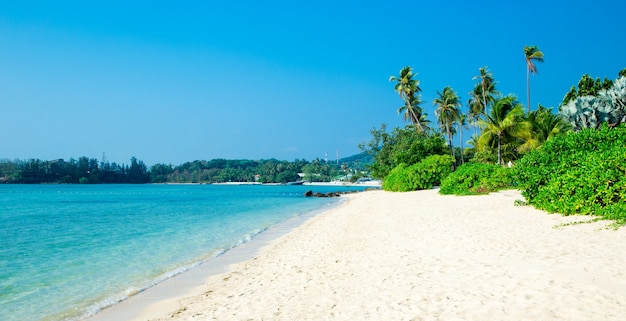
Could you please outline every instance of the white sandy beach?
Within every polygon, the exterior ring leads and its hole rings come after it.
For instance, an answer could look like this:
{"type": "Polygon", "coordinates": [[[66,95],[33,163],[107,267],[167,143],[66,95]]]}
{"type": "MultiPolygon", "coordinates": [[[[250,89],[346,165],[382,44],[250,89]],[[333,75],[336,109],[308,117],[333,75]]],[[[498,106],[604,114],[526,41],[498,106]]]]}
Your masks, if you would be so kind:
{"type": "Polygon", "coordinates": [[[407,193],[373,191],[348,195],[349,200],[341,206],[314,217],[289,233],[271,242],[251,259],[231,266],[229,271],[208,277],[205,283],[189,292],[188,296],[157,303],[146,308],[136,320],[626,320],[626,229],[603,229],[609,222],[570,225],[555,229],[555,225],[582,219],[548,214],[529,207],[514,206],[514,200],[522,198],[517,191],[507,191],[484,196],[439,196],[435,190],[407,193]]]}

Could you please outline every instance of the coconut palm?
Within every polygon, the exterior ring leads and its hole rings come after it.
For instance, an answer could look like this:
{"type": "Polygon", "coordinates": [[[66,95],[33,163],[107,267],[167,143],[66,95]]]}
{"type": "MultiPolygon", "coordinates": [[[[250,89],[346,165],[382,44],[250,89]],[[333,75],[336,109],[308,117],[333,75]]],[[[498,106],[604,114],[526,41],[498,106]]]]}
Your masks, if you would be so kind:
{"type": "Polygon", "coordinates": [[[485,65],[484,67],[479,68],[480,75],[473,77],[473,80],[480,79],[480,83],[476,84],[473,92],[476,93],[477,98],[480,98],[479,103],[477,107],[482,110],[482,112],[488,113],[488,104],[492,102],[499,93],[496,89],[495,82],[492,74],[485,65]]]}
{"type": "Polygon", "coordinates": [[[398,113],[402,113],[405,120],[409,120],[416,125],[416,129],[420,132],[424,132],[424,129],[420,121],[423,112],[420,106],[421,102],[418,93],[422,91],[419,85],[419,80],[413,78],[414,76],[412,69],[409,65],[400,70],[400,76],[391,76],[389,80],[396,82],[394,89],[404,101],[404,105],[398,109],[398,113]]]}
{"type": "Polygon", "coordinates": [[[551,108],[547,108],[539,104],[538,109],[524,116],[527,124],[528,131],[522,132],[523,144],[516,149],[521,152],[525,152],[537,148],[556,135],[569,131],[573,127],[559,114],[553,114],[551,108]]]}
{"type": "Polygon", "coordinates": [[[421,113],[419,116],[419,125],[423,130],[424,133],[428,136],[429,131],[431,130],[430,125],[431,121],[427,119],[427,115],[425,113],[421,113]]]}
{"type": "Polygon", "coordinates": [[[537,73],[537,68],[534,62],[543,62],[544,54],[539,50],[537,46],[526,46],[522,49],[524,50],[525,59],[527,67],[527,93],[528,113],[530,113],[530,75],[533,74],[533,75],[537,73]]]}
{"type": "Polygon", "coordinates": [[[433,100],[436,107],[436,114],[440,125],[443,131],[444,130],[447,137],[452,156],[455,157],[454,150],[452,145],[453,125],[459,117],[460,112],[459,108],[461,104],[460,99],[456,93],[451,87],[447,86],[443,90],[442,92],[437,92],[438,97],[433,100]]]}
{"type": "Polygon", "coordinates": [[[420,129],[419,131],[424,131],[425,129],[424,124],[421,122],[423,114],[423,109],[420,107],[421,103],[419,96],[413,96],[415,97],[410,97],[405,100],[405,104],[399,107],[397,111],[398,114],[402,114],[404,121],[408,121],[414,124],[418,124],[420,129]]]}
{"type": "Polygon", "coordinates": [[[498,164],[502,164],[502,147],[504,143],[509,143],[504,141],[505,137],[515,138],[519,136],[521,132],[525,130],[525,124],[522,118],[524,113],[522,105],[518,102],[514,96],[510,95],[496,99],[490,113],[486,115],[486,119],[480,122],[483,129],[482,133],[478,139],[478,144],[480,148],[491,146],[495,143],[497,144],[497,160],[498,164]]]}

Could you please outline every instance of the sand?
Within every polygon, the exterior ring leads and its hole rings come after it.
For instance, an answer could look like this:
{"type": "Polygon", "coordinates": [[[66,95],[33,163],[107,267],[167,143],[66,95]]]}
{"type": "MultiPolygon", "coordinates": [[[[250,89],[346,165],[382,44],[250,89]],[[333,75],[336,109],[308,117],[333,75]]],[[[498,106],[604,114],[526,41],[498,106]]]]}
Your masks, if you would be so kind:
{"type": "Polygon", "coordinates": [[[514,200],[522,198],[517,191],[506,191],[483,196],[440,196],[435,189],[408,193],[373,191],[349,195],[343,205],[314,217],[288,233],[270,242],[249,260],[231,265],[227,272],[211,276],[187,295],[148,306],[136,320],[626,320],[626,229],[606,229],[608,222],[554,226],[587,218],[550,215],[526,206],[514,206],[514,200]]]}

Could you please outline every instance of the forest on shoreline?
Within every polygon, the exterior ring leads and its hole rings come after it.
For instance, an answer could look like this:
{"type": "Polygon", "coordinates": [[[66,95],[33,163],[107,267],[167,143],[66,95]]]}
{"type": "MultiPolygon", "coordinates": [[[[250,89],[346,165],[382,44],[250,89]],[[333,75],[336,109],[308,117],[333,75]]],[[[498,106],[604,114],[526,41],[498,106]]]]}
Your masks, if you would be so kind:
{"type": "Polygon", "coordinates": [[[175,166],[171,164],[156,164],[149,167],[142,161],[132,157],[129,165],[95,159],[86,157],[72,158],[66,161],[62,159],[50,160],[31,159],[27,160],[0,160],[0,184],[133,184],[156,183],[212,183],[235,182],[285,183],[303,180],[317,182],[326,182],[336,179],[355,181],[367,175],[365,167],[372,162],[371,156],[362,153],[334,161],[316,159],[312,161],[300,160],[289,161],[273,159],[255,160],[230,160],[226,159],[198,160],[175,166]]]}

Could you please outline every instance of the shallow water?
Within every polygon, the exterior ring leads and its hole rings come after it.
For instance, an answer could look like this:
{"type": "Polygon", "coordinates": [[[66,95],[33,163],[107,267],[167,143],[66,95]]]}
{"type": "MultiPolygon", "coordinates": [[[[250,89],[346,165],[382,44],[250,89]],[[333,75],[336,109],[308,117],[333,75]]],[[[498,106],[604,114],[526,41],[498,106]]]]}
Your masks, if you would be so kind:
{"type": "Polygon", "coordinates": [[[0,320],[72,320],[92,314],[101,309],[186,270],[237,245],[247,241],[270,226],[294,216],[316,210],[337,200],[302,197],[304,192],[311,189],[322,192],[362,189],[353,187],[333,186],[187,185],[0,185],[0,320]]]}

